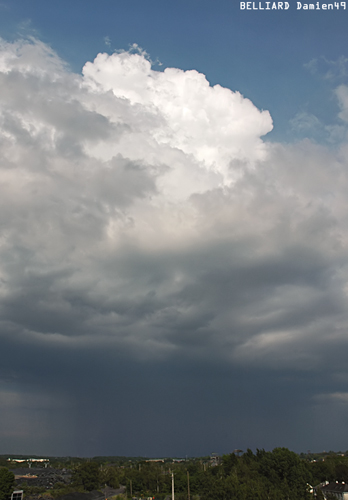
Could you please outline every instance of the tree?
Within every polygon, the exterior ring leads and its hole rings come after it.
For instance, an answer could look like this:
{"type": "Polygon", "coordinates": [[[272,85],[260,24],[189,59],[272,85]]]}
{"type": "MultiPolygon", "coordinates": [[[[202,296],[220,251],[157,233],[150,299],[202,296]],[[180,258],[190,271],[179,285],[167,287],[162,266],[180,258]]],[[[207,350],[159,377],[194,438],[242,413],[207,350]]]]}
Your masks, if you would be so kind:
{"type": "Polygon", "coordinates": [[[10,497],[14,489],[15,481],[15,477],[13,473],[11,472],[6,468],[0,468],[0,500],[9,500],[10,497]]]}
{"type": "Polygon", "coordinates": [[[237,456],[233,453],[227,455],[223,455],[222,460],[222,465],[225,475],[229,475],[238,462],[238,460],[237,456]]]}
{"type": "Polygon", "coordinates": [[[105,476],[105,483],[112,488],[119,488],[119,480],[118,476],[117,471],[114,467],[108,467],[105,476]]]}
{"type": "Polygon", "coordinates": [[[312,478],[311,474],[306,466],[305,462],[301,461],[297,455],[286,448],[276,448],[271,452],[266,452],[262,454],[259,454],[260,462],[259,472],[264,476],[277,488],[281,489],[286,497],[288,496],[288,490],[293,499],[301,499],[307,497],[307,483],[312,483],[312,478]]]}
{"type": "Polygon", "coordinates": [[[94,462],[87,462],[83,463],[76,468],[73,475],[73,480],[75,484],[80,485],[86,490],[90,491],[94,490],[98,488],[100,483],[100,476],[98,463],[94,462]]]}

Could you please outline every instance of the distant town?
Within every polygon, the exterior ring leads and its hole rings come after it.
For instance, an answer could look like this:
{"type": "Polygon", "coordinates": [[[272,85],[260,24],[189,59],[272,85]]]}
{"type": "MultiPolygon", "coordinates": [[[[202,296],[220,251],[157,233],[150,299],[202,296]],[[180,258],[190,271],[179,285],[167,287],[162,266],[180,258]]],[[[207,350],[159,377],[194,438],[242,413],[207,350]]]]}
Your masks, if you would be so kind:
{"type": "Polygon", "coordinates": [[[0,500],[138,500],[142,499],[153,500],[308,500],[315,498],[319,500],[348,500],[348,452],[295,453],[286,448],[276,448],[272,451],[257,450],[256,453],[249,449],[245,451],[237,449],[229,454],[220,455],[216,453],[203,457],[161,457],[157,458],[109,456],[88,458],[68,457],[11,456],[0,455],[0,500]]]}

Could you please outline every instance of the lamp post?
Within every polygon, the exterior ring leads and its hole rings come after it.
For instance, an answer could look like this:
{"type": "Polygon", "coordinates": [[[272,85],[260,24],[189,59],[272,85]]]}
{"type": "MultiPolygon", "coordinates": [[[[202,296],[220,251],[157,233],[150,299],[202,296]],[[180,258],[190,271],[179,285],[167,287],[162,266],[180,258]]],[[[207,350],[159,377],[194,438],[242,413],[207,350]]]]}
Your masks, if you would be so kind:
{"type": "Polygon", "coordinates": [[[172,500],[174,500],[174,474],[172,471],[172,500]]]}

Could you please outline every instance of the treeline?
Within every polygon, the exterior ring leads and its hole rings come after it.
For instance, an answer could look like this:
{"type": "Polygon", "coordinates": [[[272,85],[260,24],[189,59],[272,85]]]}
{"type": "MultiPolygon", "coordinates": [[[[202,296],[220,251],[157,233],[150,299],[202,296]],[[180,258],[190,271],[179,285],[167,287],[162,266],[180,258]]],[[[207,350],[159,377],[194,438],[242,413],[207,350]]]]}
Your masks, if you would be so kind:
{"type": "MultiPolygon", "coordinates": [[[[128,496],[149,497],[162,498],[171,494],[171,474],[174,473],[175,495],[177,500],[187,500],[189,493],[192,500],[196,497],[202,500],[304,500],[310,497],[309,488],[325,481],[348,481],[348,457],[332,454],[318,461],[305,459],[285,448],[277,448],[272,451],[259,450],[255,453],[249,450],[239,457],[233,453],[223,456],[217,466],[204,459],[189,460],[179,463],[168,463],[140,461],[134,462],[123,462],[123,465],[99,465],[94,463],[95,486],[98,481],[113,487],[121,484],[126,486],[128,496]]],[[[91,472],[92,463],[77,466],[74,477],[76,484],[84,485],[81,473],[87,466],[91,472]]],[[[86,477],[92,477],[89,472],[86,477]]],[[[92,488],[90,483],[88,489],[92,488]]]]}
{"type": "MultiPolygon", "coordinates": [[[[44,496],[56,497],[72,491],[90,491],[107,486],[117,489],[121,485],[126,486],[127,497],[154,497],[160,500],[171,494],[172,474],[174,474],[175,492],[176,500],[186,500],[190,494],[190,500],[303,500],[311,499],[310,488],[324,481],[348,481],[348,458],[332,453],[314,460],[310,456],[302,457],[286,448],[277,448],[272,451],[258,450],[255,454],[250,450],[239,456],[233,453],[224,455],[213,464],[208,458],[194,459],[174,463],[149,461],[138,459],[119,459],[112,464],[104,457],[98,457],[96,461],[72,460],[67,465],[72,469],[72,481],[69,486],[58,484],[44,496]]],[[[31,493],[29,487],[26,493],[31,493]]]]}
{"type": "MultiPolygon", "coordinates": [[[[192,497],[199,496],[200,500],[283,500],[301,500],[308,497],[308,486],[311,476],[308,466],[298,455],[284,448],[278,448],[269,453],[259,449],[255,455],[250,449],[240,457],[234,454],[224,455],[219,465],[211,465],[197,461],[191,464],[183,463],[174,465],[175,495],[178,500],[188,499],[188,493],[192,497]]],[[[144,496],[149,495],[169,494],[171,486],[171,476],[158,464],[146,463],[141,465],[140,470],[128,469],[123,469],[123,478],[124,484],[132,485],[132,493],[137,492],[144,496]]]]}

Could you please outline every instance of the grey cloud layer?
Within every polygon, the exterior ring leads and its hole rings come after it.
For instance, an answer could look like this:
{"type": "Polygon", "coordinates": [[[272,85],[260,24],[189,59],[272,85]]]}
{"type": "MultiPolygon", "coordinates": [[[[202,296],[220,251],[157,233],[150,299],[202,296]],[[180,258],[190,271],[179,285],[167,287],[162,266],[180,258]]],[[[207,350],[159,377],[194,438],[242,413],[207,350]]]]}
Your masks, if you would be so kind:
{"type": "MultiPolygon", "coordinates": [[[[1,43],[0,72],[0,333],[2,338],[0,402],[8,409],[0,421],[3,444],[33,442],[18,415],[11,442],[8,429],[19,408],[27,408],[30,393],[49,437],[40,434],[40,450],[52,439],[52,426],[59,428],[62,443],[68,443],[75,432],[75,449],[93,453],[111,416],[86,415],[89,398],[101,404],[106,397],[114,414],[121,399],[129,404],[128,419],[137,406],[128,397],[129,389],[144,404],[141,393],[151,399],[162,398],[169,412],[171,404],[158,376],[170,386],[175,372],[178,405],[185,405],[209,371],[211,381],[198,398],[197,408],[203,408],[223,379],[224,391],[216,405],[220,410],[221,441],[232,408],[222,398],[238,394],[244,381],[250,394],[243,399],[248,412],[256,395],[255,377],[269,381],[269,370],[276,370],[300,409],[303,399],[296,392],[301,384],[288,385],[289,369],[310,380],[309,372],[319,373],[324,363],[334,366],[326,390],[308,382],[305,399],[320,405],[320,394],[344,394],[332,400],[345,402],[344,380],[347,342],[347,144],[335,152],[306,141],[290,146],[266,143],[260,138],[273,128],[269,112],[260,112],[245,97],[218,86],[211,88],[202,74],[171,69],[156,73],[143,53],[99,54],[94,62],[86,64],[82,76],[70,73],[58,56],[40,42],[1,43]],[[89,444],[73,423],[82,418],[81,429],[92,434],[92,420],[102,422],[89,444]],[[178,371],[192,381],[192,391],[184,389],[178,371]],[[147,389],[135,382],[145,376],[147,389]],[[237,382],[236,373],[245,376],[237,382]]],[[[348,89],[341,85],[337,92],[344,122],[348,89]]],[[[142,422],[144,432],[155,435],[150,423],[142,422]]],[[[254,424],[252,435],[256,436],[262,424],[254,424]]],[[[202,430],[209,428],[210,417],[202,422],[202,430]]],[[[239,409],[237,428],[245,418],[239,409]]],[[[29,407],[30,420],[37,418],[29,407]]]]}

